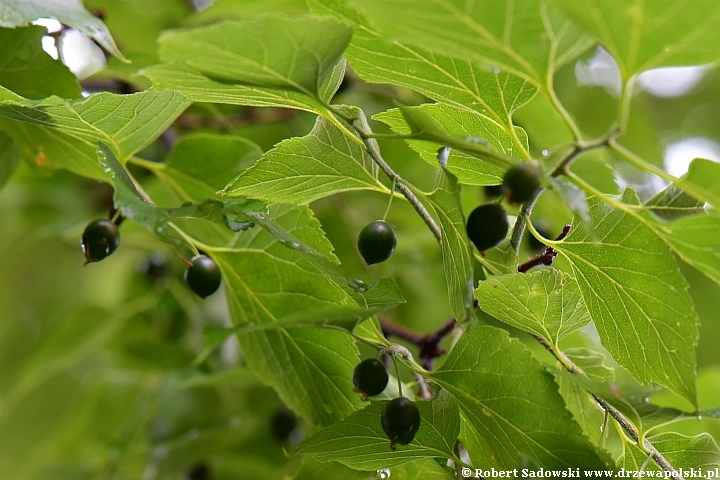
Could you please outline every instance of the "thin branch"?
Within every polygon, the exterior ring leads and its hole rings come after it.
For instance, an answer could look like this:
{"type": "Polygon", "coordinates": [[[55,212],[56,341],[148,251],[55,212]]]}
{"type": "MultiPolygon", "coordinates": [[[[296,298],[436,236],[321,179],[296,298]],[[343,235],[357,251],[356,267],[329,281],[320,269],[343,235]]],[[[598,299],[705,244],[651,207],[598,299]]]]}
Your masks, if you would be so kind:
{"type": "Polygon", "coordinates": [[[445,349],[439,345],[444,338],[452,332],[456,324],[456,318],[451,318],[445,321],[439,329],[434,332],[424,335],[404,327],[382,318],[379,318],[379,320],[383,334],[387,337],[392,336],[408,341],[418,347],[420,362],[424,369],[429,371],[433,369],[434,365],[435,359],[446,353],[445,349]]]}
{"type": "Polygon", "coordinates": [[[425,222],[428,226],[438,242],[440,242],[442,235],[440,229],[428,211],[411,190],[408,186],[404,184],[404,180],[395,172],[392,169],[382,157],[377,141],[371,137],[373,133],[364,117],[355,119],[351,125],[357,130],[362,138],[367,151],[373,160],[390,179],[396,182],[396,188],[409,202],[425,222]]]}
{"type": "MultiPolygon", "coordinates": [[[[532,268],[539,265],[551,265],[556,257],[558,252],[553,248],[549,246],[546,246],[543,251],[526,262],[518,266],[517,271],[520,273],[525,273],[532,268]]],[[[560,234],[554,241],[562,241],[567,235],[571,228],[571,224],[566,224],[560,234]]]]}
{"type": "MultiPolygon", "coordinates": [[[[640,446],[640,436],[636,428],[630,420],[605,400],[592,392],[588,390],[588,392],[602,409],[615,419],[622,429],[640,446]]],[[[561,351],[555,348],[542,337],[536,336],[536,340],[552,354],[570,373],[580,375],[587,377],[586,373],[579,367],[561,351]]],[[[647,438],[643,438],[641,449],[647,452],[654,462],[665,471],[676,476],[678,472],[668,461],[651,443],[647,438]]]]}

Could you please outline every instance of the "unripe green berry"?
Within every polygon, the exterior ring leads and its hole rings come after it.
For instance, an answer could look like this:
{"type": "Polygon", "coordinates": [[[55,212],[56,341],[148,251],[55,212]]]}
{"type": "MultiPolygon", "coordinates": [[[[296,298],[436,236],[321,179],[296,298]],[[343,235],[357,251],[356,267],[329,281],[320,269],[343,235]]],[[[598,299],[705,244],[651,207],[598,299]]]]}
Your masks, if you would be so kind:
{"type": "Polygon", "coordinates": [[[506,210],[498,203],[490,203],[475,208],[468,217],[466,229],[469,238],[477,248],[481,252],[498,245],[506,238],[509,229],[509,225],[506,210]]]}
{"type": "Polygon", "coordinates": [[[120,239],[118,228],[112,221],[104,219],[97,219],[89,223],[85,229],[82,238],[82,249],[86,258],[86,263],[97,262],[102,260],[112,254],[118,248],[120,239]]]}
{"type": "Polygon", "coordinates": [[[221,273],[219,268],[212,259],[204,255],[197,255],[191,259],[192,266],[188,266],[185,272],[185,279],[190,289],[202,298],[209,296],[217,290],[221,282],[221,273]]]}
{"type": "Polygon", "coordinates": [[[396,245],[396,235],[391,226],[382,220],[368,224],[360,233],[358,237],[358,249],[365,262],[370,265],[386,261],[393,255],[396,245]]]}
{"type": "Polygon", "coordinates": [[[535,165],[528,163],[524,163],[513,166],[506,172],[503,181],[503,185],[507,192],[509,202],[515,204],[522,204],[532,199],[541,188],[540,181],[539,170],[535,165]]]}

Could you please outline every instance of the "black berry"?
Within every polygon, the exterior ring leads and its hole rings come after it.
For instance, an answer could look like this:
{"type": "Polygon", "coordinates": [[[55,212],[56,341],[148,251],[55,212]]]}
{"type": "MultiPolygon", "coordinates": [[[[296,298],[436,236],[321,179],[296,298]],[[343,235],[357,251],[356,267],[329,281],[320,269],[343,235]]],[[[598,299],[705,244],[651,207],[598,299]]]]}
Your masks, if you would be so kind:
{"type": "Polygon", "coordinates": [[[479,251],[483,251],[498,245],[506,238],[509,227],[506,211],[499,203],[490,203],[475,208],[468,217],[466,228],[468,236],[479,251]]]}
{"type": "Polygon", "coordinates": [[[113,253],[119,245],[120,238],[117,226],[109,220],[101,219],[91,221],[87,226],[82,237],[82,248],[86,258],[86,263],[101,261],[113,253]]]}
{"type": "Polygon", "coordinates": [[[295,429],[297,426],[297,417],[293,412],[287,409],[282,409],[276,413],[271,422],[271,433],[276,440],[281,443],[286,443],[290,435],[295,429]]]}
{"type": "Polygon", "coordinates": [[[490,199],[494,199],[504,194],[505,190],[503,185],[485,185],[484,188],[484,193],[486,198],[490,199]]]}
{"type": "Polygon", "coordinates": [[[353,382],[355,386],[355,391],[363,394],[363,400],[366,400],[368,396],[378,395],[384,390],[387,385],[389,378],[385,365],[380,361],[376,359],[366,359],[359,363],[355,368],[353,374],[353,382]]]}
{"type": "Polygon", "coordinates": [[[212,259],[204,255],[197,255],[191,259],[192,267],[189,265],[185,272],[185,278],[186,282],[192,291],[202,298],[209,296],[217,290],[221,282],[221,271],[212,259]]]}
{"type": "Polygon", "coordinates": [[[393,255],[396,245],[396,236],[394,231],[390,225],[383,221],[376,221],[367,225],[360,233],[358,239],[358,248],[361,255],[367,264],[370,265],[386,261],[393,255]]]}
{"type": "Polygon", "coordinates": [[[385,407],[381,415],[381,420],[382,428],[391,441],[390,448],[395,451],[397,444],[406,445],[412,441],[419,428],[421,419],[419,411],[413,402],[404,397],[399,397],[390,401],[385,407]]]}
{"type": "Polygon", "coordinates": [[[541,188],[540,181],[539,171],[537,167],[528,163],[523,163],[512,167],[506,172],[503,181],[503,185],[508,193],[508,202],[516,204],[525,203],[533,198],[541,188]]]}
{"type": "Polygon", "coordinates": [[[209,480],[212,478],[211,471],[209,467],[206,463],[199,463],[191,468],[188,472],[186,476],[187,480],[209,480]]]}

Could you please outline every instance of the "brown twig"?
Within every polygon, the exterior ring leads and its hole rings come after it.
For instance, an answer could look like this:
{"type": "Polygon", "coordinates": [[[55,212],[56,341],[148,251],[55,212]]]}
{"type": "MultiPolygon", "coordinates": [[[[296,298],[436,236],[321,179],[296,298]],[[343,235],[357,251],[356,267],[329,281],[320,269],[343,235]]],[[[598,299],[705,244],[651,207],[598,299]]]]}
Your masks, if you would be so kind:
{"type": "MultiPolygon", "coordinates": [[[[539,265],[551,265],[556,257],[558,252],[553,248],[547,245],[542,252],[524,263],[518,266],[517,271],[520,273],[525,273],[532,268],[539,265]]],[[[555,240],[558,241],[563,240],[568,234],[571,228],[571,224],[566,224],[560,234],[555,240]]]]}
{"type": "Polygon", "coordinates": [[[422,334],[396,324],[386,319],[379,319],[383,334],[387,337],[392,336],[405,340],[415,345],[419,350],[419,357],[421,365],[428,371],[433,370],[435,359],[446,353],[446,351],[440,344],[445,337],[451,333],[456,324],[456,318],[451,318],[447,320],[434,332],[427,334],[422,334]]]}

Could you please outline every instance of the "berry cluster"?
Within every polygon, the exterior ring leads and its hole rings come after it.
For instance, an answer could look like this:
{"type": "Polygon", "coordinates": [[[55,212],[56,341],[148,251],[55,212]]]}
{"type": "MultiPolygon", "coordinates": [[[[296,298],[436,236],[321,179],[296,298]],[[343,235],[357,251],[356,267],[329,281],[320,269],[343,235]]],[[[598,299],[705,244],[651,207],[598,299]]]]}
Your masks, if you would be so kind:
{"type": "MultiPolygon", "coordinates": [[[[509,224],[505,208],[499,203],[489,203],[476,207],[467,218],[466,229],[469,238],[480,252],[499,245],[507,236],[509,228],[509,224]]],[[[529,201],[535,197],[541,188],[539,170],[534,164],[524,163],[512,167],[505,173],[502,185],[485,187],[485,193],[488,198],[496,198],[504,195],[510,204],[521,204],[529,201]]]]}
{"type": "MultiPolygon", "coordinates": [[[[392,400],[386,405],[381,414],[381,425],[385,433],[391,441],[390,448],[395,451],[398,445],[407,445],[412,441],[419,428],[421,419],[419,411],[413,402],[401,396],[392,400]]],[[[389,381],[389,376],[384,364],[376,359],[365,359],[355,367],[353,374],[353,381],[356,392],[361,393],[363,400],[367,401],[369,396],[377,395],[384,391],[389,381]]]]}

